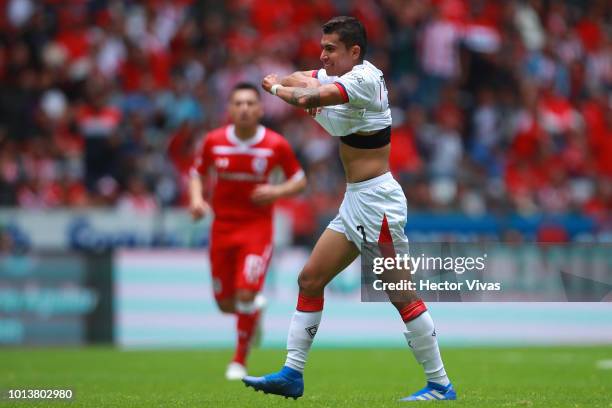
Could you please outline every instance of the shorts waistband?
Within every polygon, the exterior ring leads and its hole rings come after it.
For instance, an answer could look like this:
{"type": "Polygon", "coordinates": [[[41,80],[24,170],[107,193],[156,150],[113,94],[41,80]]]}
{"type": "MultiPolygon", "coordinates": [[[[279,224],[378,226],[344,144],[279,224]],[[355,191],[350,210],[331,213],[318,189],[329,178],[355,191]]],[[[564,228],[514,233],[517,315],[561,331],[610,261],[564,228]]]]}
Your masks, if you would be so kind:
{"type": "Polygon", "coordinates": [[[391,172],[387,172],[379,176],[364,181],[353,183],[347,183],[347,190],[352,192],[366,190],[385,182],[392,180],[394,180],[391,172]]]}

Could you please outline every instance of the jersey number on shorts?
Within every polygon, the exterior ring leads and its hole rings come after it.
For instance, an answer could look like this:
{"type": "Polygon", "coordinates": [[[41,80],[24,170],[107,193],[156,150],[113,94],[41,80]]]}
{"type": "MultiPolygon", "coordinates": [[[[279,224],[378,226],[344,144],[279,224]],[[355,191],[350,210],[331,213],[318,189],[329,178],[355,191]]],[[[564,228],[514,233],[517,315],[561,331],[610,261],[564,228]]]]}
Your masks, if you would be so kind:
{"type": "Polygon", "coordinates": [[[253,254],[248,254],[245,259],[245,275],[246,281],[252,284],[256,283],[265,272],[265,264],[264,260],[261,256],[253,254]]]}
{"type": "Polygon", "coordinates": [[[356,228],[357,230],[361,232],[363,243],[367,242],[366,237],[365,230],[363,226],[362,225],[358,225],[356,228]]]}

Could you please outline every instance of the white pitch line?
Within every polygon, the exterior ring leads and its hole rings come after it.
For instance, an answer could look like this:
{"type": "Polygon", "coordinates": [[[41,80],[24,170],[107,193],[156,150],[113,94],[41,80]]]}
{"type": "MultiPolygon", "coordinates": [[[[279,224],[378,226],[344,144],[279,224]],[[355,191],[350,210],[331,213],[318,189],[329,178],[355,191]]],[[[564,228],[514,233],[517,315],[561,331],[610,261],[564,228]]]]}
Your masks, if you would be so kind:
{"type": "Polygon", "coordinates": [[[596,362],[596,366],[598,369],[607,370],[611,370],[612,368],[612,359],[607,359],[605,360],[600,360],[596,362]]]}

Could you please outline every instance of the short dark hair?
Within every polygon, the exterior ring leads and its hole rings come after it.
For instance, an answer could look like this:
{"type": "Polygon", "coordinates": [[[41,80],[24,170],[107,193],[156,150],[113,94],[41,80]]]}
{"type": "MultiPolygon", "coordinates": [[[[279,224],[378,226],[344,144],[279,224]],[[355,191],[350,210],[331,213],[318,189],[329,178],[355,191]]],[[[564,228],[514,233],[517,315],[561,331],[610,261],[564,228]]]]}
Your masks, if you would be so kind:
{"type": "Polygon", "coordinates": [[[354,17],[346,16],[338,16],[331,19],[323,25],[323,33],[326,34],[337,33],[341,42],[348,48],[357,45],[360,47],[360,52],[359,59],[363,61],[367,50],[367,38],[365,29],[360,21],[354,17]]]}
{"type": "Polygon", "coordinates": [[[255,92],[257,96],[258,99],[261,99],[261,96],[259,90],[254,84],[247,82],[240,82],[233,87],[231,92],[230,94],[230,98],[236,91],[243,90],[251,90],[255,92]]]}

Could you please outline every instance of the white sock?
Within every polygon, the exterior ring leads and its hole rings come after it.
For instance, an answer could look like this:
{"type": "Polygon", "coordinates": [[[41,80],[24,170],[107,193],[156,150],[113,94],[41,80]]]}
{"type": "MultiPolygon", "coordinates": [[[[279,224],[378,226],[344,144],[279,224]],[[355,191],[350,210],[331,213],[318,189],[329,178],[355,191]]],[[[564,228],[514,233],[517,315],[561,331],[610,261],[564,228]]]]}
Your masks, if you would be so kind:
{"type": "Polygon", "coordinates": [[[287,356],[285,365],[302,373],[303,373],[306,359],[319,325],[323,311],[313,312],[302,312],[296,310],[292,318],[290,325],[287,343],[287,356]]]}
{"type": "Polygon", "coordinates": [[[450,382],[446,374],[439,350],[433,320],[427,310],[418,317],[406,323],[407,332],[404,333],[409,346],[413,353],[417,362],[423,366],[428,381],[438,383],[445,386],[449,384],[450,382]]]}

